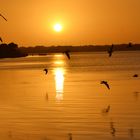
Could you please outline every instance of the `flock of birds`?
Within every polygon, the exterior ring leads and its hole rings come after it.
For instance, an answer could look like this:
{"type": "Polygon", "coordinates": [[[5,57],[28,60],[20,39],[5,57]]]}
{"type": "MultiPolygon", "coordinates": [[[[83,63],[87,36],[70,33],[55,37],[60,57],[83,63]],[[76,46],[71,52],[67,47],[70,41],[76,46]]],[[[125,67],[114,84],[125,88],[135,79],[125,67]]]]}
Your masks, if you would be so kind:
{"type": "MultiPolygon", "coordinates": [[[[114,123],[112,120],[110,123],[110,129],[111,131],[110,132],[113,137],[115,136],[116,132],[115,125],[114,127],[114,123]]],[[[114,45],[113,44],[108,48],[107,52],[109,57],[111,57],[114,50],[112,49],[114,49],[114,45]]],[[[103,80],[99,83],[105,85],[106,86],[108,90],[110,90],[110,86],[107,81],[103,80]]],[[[106,108],[101,112],[105,114],[109,113],[109,112],[111,108],[110,104],[109,106],[108,104],[107,108],[106,108]]],[[[134,136],[134,131],[131,127],[131,129],[129,129],[129,133],[131,138],[135,137],[134,136]]],[[[70,58],[70,51],[69,50],[65,50],[67,51],[63,52],[67,57],[69,60],[70,58]]],[[[68,133],[69,140],[72,140],[72,133],[68,133]]],[[[136,78],[140,75],[137,74],[134,74],[132,77],[136,78]]],[[[48,69],[45,68],[44,70],[46,75],[48,73],[48,69]]],[[[132,43],[130,43],[129,42],[128,47],[132,47],[132,43]]],[[[135,92],[135,93],[137,97],[138,92],[135,92]]]]}
{"type": "MultiPolygon", "coordinates": [[[[112,43],[111,47],[109,47],[107,51],[109,56],[110,57],[111,57],[114,50],[112,49],[114,49],[114,45],[112,43]]],[[[108,89],[110,90],[110,86],[107,81],[103,80],[99,83],[105,85],[107,88],[108,89]]],[[[71,51],[67,50],[63,52],[67,57],[68,59],[72,58],[70,56],[70,52],[71,51]]],[[[48,69],[46,68],[44,70],[46,75],[48,73],[48,69]]],[[[130,43],[129,42],[128,47],[132,47],[132,43],[130,43]]],[[[138,74],[134,74],[133,77],[138,77],[138,74]]]]}
{"type": "MultiPolygon", "coordinates": [[[[111,131],[110,132],[113,137],[115,136],[116,132],[115,125],[114,127],[114,123],[112,120],[110,123],[110,129],[111,131]]],[[[113,45],[106,51],[108,52],[108,56],[111,57],[114,50],[112,49],[114,49],[114,45],[113,45]]],[[[107,81],[103,80],[99,83],[105,85],[106,86],[108,90],[110,90],[110,86],[107,81]]],[[[108,104],[107,108],[105,108],[102,112],[105,114],[109,113],[109,112],[111,108],[110,104],[109,106],[108,104]]],[[[129,133],[131,138],[135,137],[134,136],[134,131],[131,127],[131,129],[129,129],[129,133]]],[[[64,52],[63,53],[68,57],[66,58],[70,59],[70,51],[68,50],[64,52]]],[[[72,140],[72,133],[68,133],[69,140],[72,140]]],[[[46,75],[48,73],[48,69],[45,68],[44,70],[46,75]]],[[[136,77],[134,78],[138,77],[138,74],[135,74],[131,77],[136,77]]],[[[130,43],[129,42],[128,47],[132,47],[132,43],[130,43]]],[[[139,93],[135,92],[136,95],[139,93]]],[[[47,94],[47,98],[48,100],[48,96],[47,94]]]]}
{"type": "MultiPolygon", "coordinates": [[[[116,130],[114,126],[114,122],[111,121],[110,123],[110,127],[112,136],[116,136],[115,135],[116,130]]],[[[109,57],[111,57],[114,51],[114,45],[113,44],[108,48],[107,52],[109,57]]],[[[105,85],[106,86],[108,90],[110,90],[110,86],[107,81],[102,80],[100,83],[101,84],[105,85]]],[[[67,50],[63,52],[66,56],[69,60],[71,57],[70,56],[70,52],[71,51],[67,50]]],[[[107,107],[107,109],[106,107],[103,111],[103,113],[108,113],[109,112],[111,107],[110,106],[109,104],[107,107]]],[[[133,129],[128,130],[130,131],[130,135],[132,138],[134,134],[133,129]]],[[[69,140],[72,140],[72,133],[68,133],[69,140]]],[[[1,14],[0,13],[0,17],[1,17],[6,21],[8,20],[1,14]]],[[[44,70],[46,75],[48,73],[48,69],[46,68],[44,70]]],[[[132,47],[132,43],[130,43],[129,42],[128,47],[132,47]]],[[[133,77],[138,77],[138,74],[134,74],[133,77]]],[[[0,41],[3,42],[2,38],[0,36],[0,41]]],[[[139,93],[135,92],[136,95],[139,93]]],[[[48,99],[48,94],[46,98],[48,99]]],[[[11,134],[10,135],[11,137],[11,134]]]]}

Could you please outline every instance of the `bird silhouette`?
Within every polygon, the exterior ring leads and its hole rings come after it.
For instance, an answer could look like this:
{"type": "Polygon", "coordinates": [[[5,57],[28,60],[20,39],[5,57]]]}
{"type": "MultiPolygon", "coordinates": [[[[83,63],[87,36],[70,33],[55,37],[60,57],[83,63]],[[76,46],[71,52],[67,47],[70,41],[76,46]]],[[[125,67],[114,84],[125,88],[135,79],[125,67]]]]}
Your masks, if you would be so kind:
{"type": "Polygon", "coordinates": [[[108,89],[110,89],[109,84],[108,85],[107,81],[101,81],[100,84],[104,84],[108,89]]]}
{"type": "Polygon", "coordinates": [[[1,13],[0,15],[6,22],[7,20],[1,13]]]}
{"type": "Polygon", "coordinates": [[[2,38],[0,36],[0,41],[3,42],[2,38]]]}
{"type": "Polygon", "coordinates": [[[111,48],[110,46],[108,50],[109,57],[111,57],[113,52],[114,45],[112,44],[111,48]]]}
{"type": "Polygon", "coordinates": [[[134,74],[133,77],[138,77],[138,74],[134,74]]]}
{"type": "Polygon", "coordinates": [[[108,114],[110,110],[110,105],[108,105],[106,109],[105,107],[102,111],[103,114],[108,114]]]}
{"type": "Polygon", "coordinates": [[[70,59],[70,52],[71,51],[68,50],[64,51],[64,54],[68,57],[66,58],[70,59]]]}
{"type": "Polygon", "coordinates": [[[109,104],[105,111],[107,114],[110,110],[110,106],[109,104]]]}
{"type": "Polygon", "coordinates": [[[45,68],[44,70],[46,75],[48,73],[48,69],[45,68]]]}

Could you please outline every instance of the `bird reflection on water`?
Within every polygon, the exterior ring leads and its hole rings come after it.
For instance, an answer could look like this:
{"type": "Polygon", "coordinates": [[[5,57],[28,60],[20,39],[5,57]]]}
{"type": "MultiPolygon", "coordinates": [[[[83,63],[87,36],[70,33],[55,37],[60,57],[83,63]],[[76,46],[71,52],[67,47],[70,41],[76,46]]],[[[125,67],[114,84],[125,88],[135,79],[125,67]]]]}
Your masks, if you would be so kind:
{"type": "Polygon", "coordinates": [[[137,101],[139,97],[140,92],[137,91],[133,93],[136,100],[137,101]]]}
{"type": "Polygon", "coordinates": [[[114,126],[114,122],[111,121],[110,124],[110,128],[111,132],[110,132],[113,137],[115,137],[116,134],[116,130],[114,126]]]}
{"type": "Polygon", "coordinates": [[[132,139],[134,136],[134,129],[132,128],[129,129],[129,134],[132,139]]]}

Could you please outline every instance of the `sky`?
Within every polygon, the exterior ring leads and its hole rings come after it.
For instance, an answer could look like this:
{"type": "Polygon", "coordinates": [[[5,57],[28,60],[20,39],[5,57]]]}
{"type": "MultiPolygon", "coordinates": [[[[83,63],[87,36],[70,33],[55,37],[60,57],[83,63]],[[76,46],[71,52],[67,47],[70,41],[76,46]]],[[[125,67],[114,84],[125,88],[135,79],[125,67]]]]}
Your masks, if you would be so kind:
{"type": "Polygon", "coordinates": [[[34,46],[41,45],[45,46],[62,45],[93,45],[114,44],[118,44],[131,42],[136,43],[140,43],[140,0],[0,0],[0,13],[8,20],[7,22],[0,16],[0,35],[5,43],[13,42],[21,46],[34,46]],[[62,26],[62,32],[56,32],[52,29],[55,23],[60,23],[62,26]]]}

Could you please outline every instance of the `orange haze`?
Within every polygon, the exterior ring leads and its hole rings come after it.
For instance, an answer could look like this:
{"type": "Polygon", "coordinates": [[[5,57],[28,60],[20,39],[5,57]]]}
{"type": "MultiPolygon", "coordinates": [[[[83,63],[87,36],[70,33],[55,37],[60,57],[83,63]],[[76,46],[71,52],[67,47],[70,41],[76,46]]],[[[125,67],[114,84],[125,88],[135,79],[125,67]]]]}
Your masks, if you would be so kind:
{"type": "Polygon", "coordinates": [[[7,23],[0,16],[0,35],[6,43],[14,42],[22,46],[22,45],[27,46],[42,45],[46,46],[51,45],[76,45],[99,44],[124,43],[131,42],[140,43],[140,0],[68,0],[41,0],[37,1],[33,0],[0,0],[0,13],[8,19],[7,23]],[[56,22],[62,23],[63,27],[63,31],[58,33],[54,32],[53,27],[56,22]]]}

